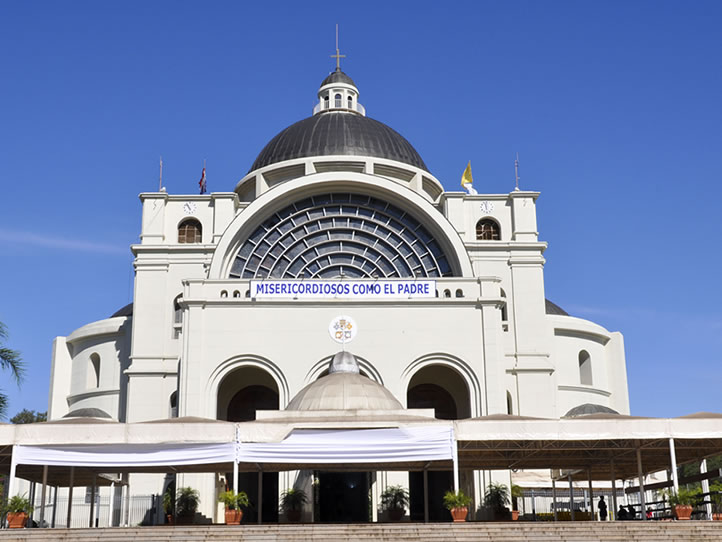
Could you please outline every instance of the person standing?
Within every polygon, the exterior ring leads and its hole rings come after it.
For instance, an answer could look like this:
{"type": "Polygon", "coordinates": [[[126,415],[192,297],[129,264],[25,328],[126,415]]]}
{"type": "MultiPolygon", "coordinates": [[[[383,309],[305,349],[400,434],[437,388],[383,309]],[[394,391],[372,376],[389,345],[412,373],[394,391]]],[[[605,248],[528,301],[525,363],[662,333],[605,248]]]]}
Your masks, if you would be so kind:
{"type": "Polygon", "coordinates": [[[598,508],[600,521],[606,521],[607,519],[607,505],[604,499],[604,496],[602,495],[599,500],[597,507],[598,508]]]}

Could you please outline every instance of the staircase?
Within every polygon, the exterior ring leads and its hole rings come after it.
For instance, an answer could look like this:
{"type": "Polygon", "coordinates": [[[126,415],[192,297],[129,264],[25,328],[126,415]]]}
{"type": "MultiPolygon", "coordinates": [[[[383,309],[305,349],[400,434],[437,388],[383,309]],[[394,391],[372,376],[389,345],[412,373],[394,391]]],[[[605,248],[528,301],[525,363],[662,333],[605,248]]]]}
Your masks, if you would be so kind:
{"type": "Polygon", "coordinates": [[[261,542],[302,542],[311,541],[334,542],[374,541],[391,542],[415,541],[444,542],[624,542],[671,542],[722,541],[722,522],[699,521],[677,522],[580,522],[532,523],[520,522],[494,523],[480,522],[459,524],[443,523],[428,524],[406,523],[334,524],[281,524],[232,526],[218,525],[140,527],[129,528],[0,530],[0,542],[174,542],[224,542],[228,541],[261,542]]]}

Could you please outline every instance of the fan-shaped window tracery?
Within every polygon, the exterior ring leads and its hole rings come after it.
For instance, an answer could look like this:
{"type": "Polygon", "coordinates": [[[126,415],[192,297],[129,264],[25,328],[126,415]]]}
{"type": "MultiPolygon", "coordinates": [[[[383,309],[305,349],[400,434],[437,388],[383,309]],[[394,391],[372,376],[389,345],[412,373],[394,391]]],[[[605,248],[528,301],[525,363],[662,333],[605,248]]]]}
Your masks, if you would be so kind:
{"type": "Polygon", "coordinates": [[[240,247],[230,273],[231,278],[334,278],[342,275],[355,278],[368,277],[439,277],[452,275],[451,267],[439,244],[422,224],[410,214],[382,200],[369,196],[345,193],[313,196],[294,203],[276,212],[255,229],[240,247]]]}

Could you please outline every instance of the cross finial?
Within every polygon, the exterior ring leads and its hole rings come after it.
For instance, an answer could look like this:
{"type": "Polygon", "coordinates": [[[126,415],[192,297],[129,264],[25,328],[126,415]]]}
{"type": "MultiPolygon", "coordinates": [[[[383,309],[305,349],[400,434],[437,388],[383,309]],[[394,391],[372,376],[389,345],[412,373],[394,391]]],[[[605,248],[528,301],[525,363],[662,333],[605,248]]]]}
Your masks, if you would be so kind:
{"type": "Polygon", "coordinates": [[[336,58],[336,67],[337,71],[340,71],[340,59],[346,57],[346,55],[341,55],[340,52],[339,48],[338,31],[338,24],[336,24],[336,54],[334,55],[330,55],[331,58],[336,58]]]}

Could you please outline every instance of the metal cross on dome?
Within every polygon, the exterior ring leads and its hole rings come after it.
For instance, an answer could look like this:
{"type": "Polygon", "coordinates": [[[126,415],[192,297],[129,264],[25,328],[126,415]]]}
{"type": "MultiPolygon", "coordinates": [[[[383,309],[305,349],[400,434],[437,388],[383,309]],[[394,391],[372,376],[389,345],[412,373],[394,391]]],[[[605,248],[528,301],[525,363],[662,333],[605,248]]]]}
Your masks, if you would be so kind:
{"type": "Polygon", "coordinates": [[[330,55],[331,58],[336,58],[336,67],[337,71],[340,71],[340,59],[346,57],[346,55],[341,55],[340,52],[338,45],[338,24],[336,24],[336,54],[334,55],[330,55]]]}

